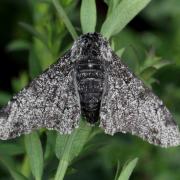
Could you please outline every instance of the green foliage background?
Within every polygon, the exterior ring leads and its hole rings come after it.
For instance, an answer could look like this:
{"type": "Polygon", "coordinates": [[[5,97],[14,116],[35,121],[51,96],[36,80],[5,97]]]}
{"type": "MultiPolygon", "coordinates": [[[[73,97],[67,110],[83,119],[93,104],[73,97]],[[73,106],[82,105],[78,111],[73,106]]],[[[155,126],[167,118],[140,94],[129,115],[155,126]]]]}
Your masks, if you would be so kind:
{"type": "MultiPolygon", "coordinates": [[[[26,85],[32,79],[43,71],[68,49],[70,48],[74,40],[83,33],[96,31],[101,33],[110,40],[111,46],[129,67],[151,88],[161,97],[173,114],[178,124],[180,124],[180,33],[180,0],[151,0],[106,0],[102,1],[88,0],[74,0],[19,0],[15,1],[9,0],[2,0],[0,3],[1,34],[1,44],[5,44],[6,52],[11,55],[17,64],[25,64],[18,73],[18,77],[12,77],[10,91],[6,90],[2,86],[0,90],[0,105],[5,105],[12,95],[26,85]],[[129,21],[133,19],[138,14],[138,16],[128,25],[129,21]],[[148,4],[144,10],[143,8],[148,4]]],[[[87,126],[85,122],[81,120],[81,126],[70,135],[60,135],[53,131],[49,131],[42,129],[37,132],[8,141],[0,141],[0,179],[4,180],[9,179],[23,180],[28,179],[50,179],[61,180],[65,175],[65,179],[83,179],[124,180],[128,179],[132,171],[131,179],[144,180],[167,180],[171,179],[176,180],[180,180],[180,147],[164,149],[149,144],[136,137],[119,133],[112,137],[104,134],[99,128],[87,126]],[[133,170],[137,162],[137,167],[133,170]]],[[[1,61],[6,61],[6,59],[1,59],[1,61]]]]}

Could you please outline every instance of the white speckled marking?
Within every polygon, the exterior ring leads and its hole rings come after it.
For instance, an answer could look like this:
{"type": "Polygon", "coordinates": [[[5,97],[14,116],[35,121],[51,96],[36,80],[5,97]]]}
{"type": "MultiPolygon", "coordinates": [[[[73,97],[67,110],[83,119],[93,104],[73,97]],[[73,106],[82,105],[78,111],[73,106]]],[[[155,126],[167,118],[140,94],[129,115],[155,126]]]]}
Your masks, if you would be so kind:
{"type": "Polygon", "coordinates": [[[107,41],[98,33],[89,33],[84,35],[83,35],[76,41],[74,43],[72,47],[56,64],[51,66],[41,75],[33,80],[29,85],[23,89],[8,102],[7,106],[0,110],[0,139],[4,140],[17,137],[24,133],[29,133],[34,129],[45,127],[49,129],[54,129],[58,131],[62,134],[70,134],[74,128],[78,127],[80,115],[81,115],[81,108],[74,71],[74,64],[81,58],[87,55],[95,56],[103,61],[106,69],[104,86],[100,110],[100,127],[106,130],[104,132],[112,135],[117,132],[127,133],[128,132],[134,135],[137,135],[150,143],[164,147],[175,146],[180,145],[180,135],[179,130],[168,109],[163,105],[162,101],[147,88],[144,85],[120,60],[112,51],[107,41]]]}

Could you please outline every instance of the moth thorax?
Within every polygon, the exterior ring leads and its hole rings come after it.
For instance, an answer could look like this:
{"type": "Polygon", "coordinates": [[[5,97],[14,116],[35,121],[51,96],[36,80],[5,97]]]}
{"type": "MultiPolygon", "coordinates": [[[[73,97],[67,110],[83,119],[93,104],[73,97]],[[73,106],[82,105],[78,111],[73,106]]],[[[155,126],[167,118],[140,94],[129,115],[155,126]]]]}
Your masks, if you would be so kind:
{"type": "Polygon", "coordinates": [[[80,98],[81,108],[83,116],[84,115],[88,122],[93,123],[97,121],[98,120],[98,116],[100,105],[103,90],[104,78],[104,66],[102,62],[102,60],[94,58],[84,58],[80,60],[79,60],[77,64],[76,65],[76,75],[78,90],[80,98]]]}

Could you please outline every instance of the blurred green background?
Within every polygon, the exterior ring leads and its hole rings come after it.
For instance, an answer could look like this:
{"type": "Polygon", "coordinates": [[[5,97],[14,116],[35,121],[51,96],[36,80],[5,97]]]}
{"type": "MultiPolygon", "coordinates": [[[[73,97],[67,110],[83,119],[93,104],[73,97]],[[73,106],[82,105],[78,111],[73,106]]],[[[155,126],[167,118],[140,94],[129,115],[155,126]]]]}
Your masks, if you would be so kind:
{"type": "MultiPolygon", "coordinates": [[[[68,49],[73,44],[73,39],[63,23],[63,19],[59,18],[53,4],[48,0],[1,0],[0,5],[0,106],[5,105],[12,95],[23,87],[36,75],[43,71],[68,49]]],[[[152,87],[155,93],[162,99],[173,114],[178,124],[180,125],[180,0],[152,0],[150,4],[139,14],[119,33],[110,38],[112,48],[117,52],[125,48],[122,57],[123,61],[139,76],[143,79],[148,86],[152,87]],[[161,68],[143,68],[147,63],[158,62],[161,68]]],[[[65,179],[70,180],[82,179],[91,180],[101,179],[106,180],[114,179],[118,160],[121,168],[127,160],[136,157],[140,158],[131,178],[133,180],[180,180],[180,147],[165,149],[151,145],[134,136],[119,133],[112,137],[101,133],[93,138],[81,155],[73,161],[67,172],[65,179]]],[[[33,179],[33,177],[24,145],[24,136],[14,140],[6,141],[0,141],[0,179],[4,180],[15,178],[14,173],[21,173],[29,179],[33,179]]],[[[58,165],[58,160],[53,152],[55,132],[40,132],[40,136],[42,148],[46,155],[44,158],[44,171],[42,179],[51,179],[54,175],[58,165]],[[46,147],[50,148],[49,152],[46,147]]],[[[79,35],[82,34],[80,22],[80,11],[81,1],[65,0],[59,0],[79,35]]],[[[100,31],[100,28],[107,14],[109,1],[96,0],[97,12],[97,22],[96,31],[100,31]]]]}

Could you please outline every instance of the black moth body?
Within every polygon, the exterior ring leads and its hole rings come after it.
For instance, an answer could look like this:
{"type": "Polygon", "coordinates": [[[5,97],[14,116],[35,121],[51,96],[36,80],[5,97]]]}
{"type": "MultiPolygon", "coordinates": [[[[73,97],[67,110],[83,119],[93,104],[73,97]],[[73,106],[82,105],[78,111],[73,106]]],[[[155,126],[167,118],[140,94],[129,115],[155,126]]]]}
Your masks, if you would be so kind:
{"type": "MultiPolygon", "coordinates": [[[[105,67],[102,60],[95,57],[90,56],[88,53],[88,48],[87,50],[87,55],[86,55],[81,59],[78,62],[75,68],[77,83],[78,91],[80,98],[81,110],[82,114],[89,123],[93,123],[97,122],[99,118],[99,114],[100,106],[103,90],[104,85],[104,81],[105,67]]],[[[95,50],[94,53],[96,53],[95,50]]]]}
{"type": "Polygon", "coordinates": [[[56,130],[62,134],[70,134],[74,129],[78,127],[81,115],[91,124],[98,122],[100,127],[104,129],[105,133],[112,135],[117,132],[128,133],[138,136],[152,144],[163,147],[176,146],[180,144],[180,135],[178,127],[171,114],[160,99],[138,79],[118,57],[112,50],[107,40],[97,33],[88,33],[79,37],[74,43],[70,50],[54,64],[50,66],[47,70],[32,81],[28,86],[23,89],[9,101],[7,105],[0,110],[0,139],[4,140],[14,138],[22,134],[31,132],[32,130],[44,127],[48,129],[56,130]]]}

